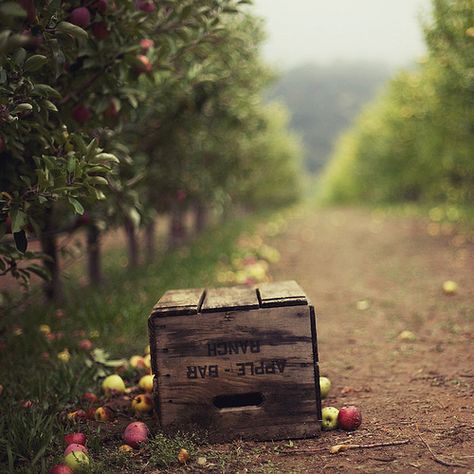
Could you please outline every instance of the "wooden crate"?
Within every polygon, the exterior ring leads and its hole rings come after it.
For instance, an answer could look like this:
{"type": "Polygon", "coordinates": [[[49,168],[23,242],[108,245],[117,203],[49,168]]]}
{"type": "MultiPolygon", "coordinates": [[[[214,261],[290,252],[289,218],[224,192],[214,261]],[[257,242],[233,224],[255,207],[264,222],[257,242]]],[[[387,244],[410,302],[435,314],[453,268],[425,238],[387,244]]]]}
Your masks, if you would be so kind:
{"type": "Polygon", "coordinates": [[[261,284],[258,288],[240,287],[168,291],[156,304],[149,318],[149,328],[152,368],[155,375],[154,398],[161,427],[166,431],[196,425],[207,430],[211,441],[225,441],[237,438],[263,440],[311,437],[319,434],[321,415],[315,310],[295,281],[261,284]]]}

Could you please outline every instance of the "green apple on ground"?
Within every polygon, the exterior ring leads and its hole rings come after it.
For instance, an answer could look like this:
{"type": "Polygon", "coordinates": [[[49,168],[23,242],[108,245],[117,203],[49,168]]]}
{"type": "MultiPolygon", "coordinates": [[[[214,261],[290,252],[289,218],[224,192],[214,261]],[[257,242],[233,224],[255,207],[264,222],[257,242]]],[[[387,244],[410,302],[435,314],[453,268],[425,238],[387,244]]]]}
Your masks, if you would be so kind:
{"type": "Polygon", "coordinates": [[[83,452],[79,451],[75,451],[70,453],[65,457],[64,461],[67,466],[75,473],[86,473],[89,469],[90,461],[88,456],[83,452]]]}
{"type": "Polygon", "coordinates": [[[132,408],[135,412],[140,413],[147,413],[153,410],[153,403],[151,398],[150,395],[146,394],[140,394],[142,395],[137,395],[132,401],[132,408]]]}
{"type": "Polygon", "coordinates": [[[112,374],[105,378],[102,384],[102,388],[106,394],[121,393],[125,392],[125,384],[123,380],[120,376],[116,374],[112,374]]]}
{"type": "Polygon", "coordinates": [[[153,380],[154,376],[152,375],[146,375],[142,377],[141,378],[138,385],[140,389],[150,393],[153,389],[153,380]]]}
{"type": "Polygon", "coordinates": [[[334,407],[324,407],[322,410],[322,429],[326,431],[333,430],[337,429],[338,425],[338,418],[339,410],[334,407]]]}
{"type": "Polygon", "coordinates": [[[453,295],[457,293],[458,287],[457,283],[453,281],[449,280],[443,283],[443,292],[448,295],[453,295]]]}
{"type": "Polygon", "coordinates": [[[321,398],[323,398],[323,399],[327,397],[331,388],[331,382],[329,378],[322,376],[324,377],[320,377],[320,388],[321,398]]]}

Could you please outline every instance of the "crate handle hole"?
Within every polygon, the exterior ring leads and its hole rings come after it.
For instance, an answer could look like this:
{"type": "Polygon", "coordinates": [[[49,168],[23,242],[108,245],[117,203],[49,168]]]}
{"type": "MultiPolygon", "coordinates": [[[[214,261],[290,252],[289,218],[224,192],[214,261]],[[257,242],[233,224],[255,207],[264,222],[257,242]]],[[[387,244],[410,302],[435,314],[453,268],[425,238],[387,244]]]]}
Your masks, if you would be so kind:
{"type": "Polygon", "coordinates": [[[256,408],[260,406],[264,403],[265,398],[261,392],[249,392],[251,393],[235,394],[231,394],[221,395],[214,397],[213,402],[215,407],[221,410],[230,410],[243,409],[256,408]]]}

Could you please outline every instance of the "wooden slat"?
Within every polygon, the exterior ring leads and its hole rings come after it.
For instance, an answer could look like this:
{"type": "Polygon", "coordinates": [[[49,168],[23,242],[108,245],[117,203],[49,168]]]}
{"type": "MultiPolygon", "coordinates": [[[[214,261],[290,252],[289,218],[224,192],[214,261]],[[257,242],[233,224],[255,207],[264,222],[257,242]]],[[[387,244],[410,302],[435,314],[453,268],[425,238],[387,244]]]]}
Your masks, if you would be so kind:
{"type": "Polygon", "coordinates": [[[255,309],[259,308],[259,303],[255,289],[247,287],[230,287],[226,288],[221,288],[211,289],[207,291],[203,304],[201,309],[203,313],[222,311],[236,310],[255,309]]]}
{"type": "Polygon", "coordinates": [[[155,305],[152,311],[151,317],[158,316],[183,315],[188,315],[197,314],[203,299],[205,291],[204,289],[186,289],[184,290],[173,290],[167,291],[155,305]]]}
{"type": "Polygon", "coordinates": [[[280,282],[263,283],[259,286],[258,291],[261,307],[291,306],[294,305],[306,305],[308,302],[305,294],[301,287],[294,281],[286,281],[280,282]]]}

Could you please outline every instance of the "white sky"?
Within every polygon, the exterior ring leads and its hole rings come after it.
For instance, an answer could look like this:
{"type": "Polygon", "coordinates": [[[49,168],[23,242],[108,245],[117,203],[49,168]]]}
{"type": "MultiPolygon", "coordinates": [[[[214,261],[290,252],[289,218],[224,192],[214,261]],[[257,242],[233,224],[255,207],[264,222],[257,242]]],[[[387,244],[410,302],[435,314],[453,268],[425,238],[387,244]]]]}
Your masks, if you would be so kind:
{"type": "Polygon", "coordinates": [[[263,57],[271,64],[283,69],[310,62],[329,63],[339,60],[357,61],[358,60],[384,62],[392,66],[407,65],[424,53],[423,38],[419,19],[428,17],[430,0],[254,0],[253,10],[265,20],[268,38],[263,47],[263,57]]]}

